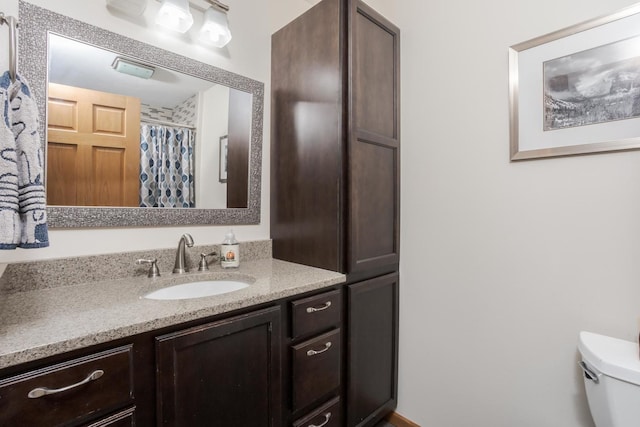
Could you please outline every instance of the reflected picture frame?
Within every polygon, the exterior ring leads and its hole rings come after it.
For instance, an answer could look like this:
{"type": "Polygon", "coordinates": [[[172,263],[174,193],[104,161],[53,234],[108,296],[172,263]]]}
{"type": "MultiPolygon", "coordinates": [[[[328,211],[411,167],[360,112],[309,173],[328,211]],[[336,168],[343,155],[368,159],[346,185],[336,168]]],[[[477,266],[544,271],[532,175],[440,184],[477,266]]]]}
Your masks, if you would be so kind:
{"type": "Polygon", "coordinates": [[[227,176],[228,154],[228,135],[224,135],[219,138],[219,183],[227,183],[227,176]]]}
{"type": "Polygon", "coordinates": [[[510,161],[628,150],[640,148],[640,30],[640,2],[619,11],[514,45],[509,48],[510,161]]]}

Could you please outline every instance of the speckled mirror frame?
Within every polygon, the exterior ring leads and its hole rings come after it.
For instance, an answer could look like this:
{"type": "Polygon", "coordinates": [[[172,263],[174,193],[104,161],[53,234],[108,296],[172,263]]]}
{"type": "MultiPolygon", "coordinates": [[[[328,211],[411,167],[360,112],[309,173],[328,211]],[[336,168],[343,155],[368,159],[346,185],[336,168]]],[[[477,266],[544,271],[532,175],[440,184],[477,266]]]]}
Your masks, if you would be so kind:
{"type": "Polygon", "coordinates": [[[148,63],[174,70],[217,83],[252,94],[252,116],[248,208],[215,209],[155,208],[60,207],[47,207],[48,222],[49,228],[120,227],[158,226],[256,224],[260,222],[264,88],[263,83],[138,41],[44,9],[21,0],[19,4],[19,24],[18,69],[20,74],[25,77],[37,102],[39,110],[39,130],[43,147],[46,153],[46,116],[48,36],[51,32],[113,51],[122,52],[148,63]]]}

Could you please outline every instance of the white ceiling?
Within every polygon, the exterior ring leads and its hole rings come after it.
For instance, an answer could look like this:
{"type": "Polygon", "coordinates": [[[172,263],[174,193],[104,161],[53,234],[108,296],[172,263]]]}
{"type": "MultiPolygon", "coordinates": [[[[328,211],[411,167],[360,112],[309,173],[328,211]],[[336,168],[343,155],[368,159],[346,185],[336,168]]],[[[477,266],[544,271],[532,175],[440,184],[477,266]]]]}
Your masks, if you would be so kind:
{"type": "Polygon", "coordinates": [[[60,36],[51,33],[49,43],[49,82],[132,96],[140,98],[141,102],[156,107],[163,107],[172,108],[197,93],[213,86],[214,83],[166,69],[157,67],[151,79],[145,79],[118,72],[112,68],[113,61],[118,56],[135,60],[120,53],[116,53],[60,36]]]}

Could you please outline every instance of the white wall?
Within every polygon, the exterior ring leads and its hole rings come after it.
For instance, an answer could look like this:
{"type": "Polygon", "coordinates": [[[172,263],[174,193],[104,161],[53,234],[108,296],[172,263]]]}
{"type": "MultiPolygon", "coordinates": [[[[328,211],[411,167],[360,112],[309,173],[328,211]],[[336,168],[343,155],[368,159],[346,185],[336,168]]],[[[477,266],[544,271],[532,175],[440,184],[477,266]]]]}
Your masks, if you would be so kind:
{"type": "Polygon", "coordinates": [[[632,5],[632,0],[541,0],[536,2],[503,0],[453,2],[446,0],[379,0],[402,30],[402,191],[400,412],[424,427],[592,427],[577,363],[576,341],[580,329],[637,341],[640,296],[640,151],[510,163],[508,147],[508,46],[632,5]]]}
{"type": "Polygon", "coordinates": [[[222,85],[215,85],[199,94],[199,108],[197,146],[196,151],[198,158],[196,188],[197,193],[196,206],[211,208],[226,208],[227,202],[227,184],[219,182],[220,145],[219,138],[228,134],[229,88],[222,85]]]}
{"type": "MultiPolygon", "coordinates": [[[[105,6],[106,2],[101,0],[86,1],[68,0],[51,1],[43,0],[30,0],[31,3],[97,26],[105,28],[162,48],[265,82],[265,102],[263,156],[262,205],[261,224],[253,226],[233,226],[238,240],[256,240],[269,238],[269,117],[270,27],[264,18],[268,13],[266,2],[260,1],[231,0],[225,1],[231,8],[229,19],[233,35],[231,43],[222,50],[202,46],[192,41],[191,35],[175,36],[157,28],[153,23],[153,16],[159,5],[155,0],[148,0],[147,10],[141,18],[127,19],[109,12],[105,6]]],[[[124,251],[174,247],[182,233],[188,232],[192,234],[197,245],[222,242],[228,227],[199,226],[191,227],[63,230],[55,229],[49,231],[51,247],[43,249],[0,251],[0,272],[4,263],[81,255],[109,253],[124,251]]],[[[8,44],[8,27],[3,25],[0,29],[0,45],[3,53],[0,57],[0,68],[4,71],[8,66],[5,48],[8,44]]],[[[18,0],[4,0],[0,9],[4,14],[18,16],[18,0]]],[[[196,15],[196,21],[202,18],[196,15]]]]}

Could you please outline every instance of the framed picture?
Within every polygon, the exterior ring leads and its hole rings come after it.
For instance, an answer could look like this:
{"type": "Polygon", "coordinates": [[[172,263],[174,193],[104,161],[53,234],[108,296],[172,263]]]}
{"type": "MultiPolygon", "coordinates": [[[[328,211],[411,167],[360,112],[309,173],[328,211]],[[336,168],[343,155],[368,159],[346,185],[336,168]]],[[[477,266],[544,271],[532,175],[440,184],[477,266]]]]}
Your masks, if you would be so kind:
{"type": "Polygon", "coordinates": [[[509,50],[510,157],[512,161],[517,160],[634,149],[640,148],[640,3],[620,11],[512,46],[509,50]]]}
{"type": "Polygon", "coordinates": [[[227,163],[228,151],[228,135],[225,135],[219,138],[219,182],[223,183],[227,183],[227,169],[228,161],[227,163]]]}

